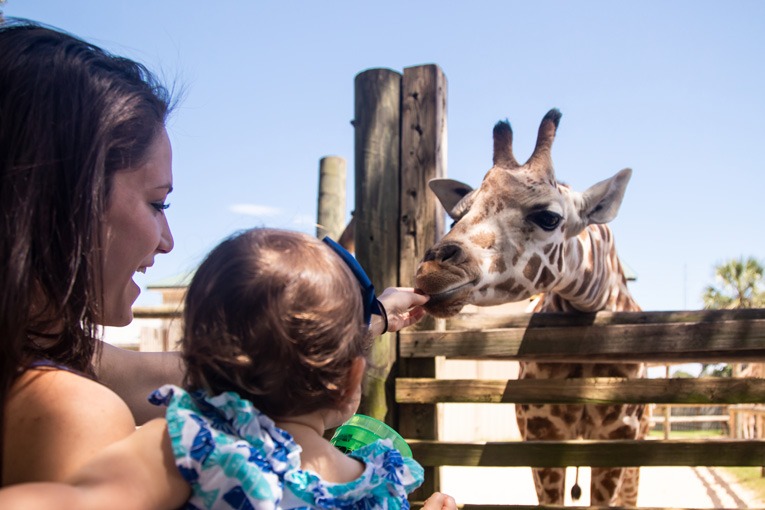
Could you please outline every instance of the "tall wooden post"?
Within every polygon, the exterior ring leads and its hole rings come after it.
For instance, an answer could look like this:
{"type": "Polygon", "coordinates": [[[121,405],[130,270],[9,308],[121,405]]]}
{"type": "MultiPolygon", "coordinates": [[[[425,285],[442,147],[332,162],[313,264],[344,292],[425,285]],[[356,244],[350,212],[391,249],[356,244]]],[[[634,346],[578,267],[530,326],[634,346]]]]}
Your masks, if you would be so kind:
{"type": "MultiPolygon", "coordinates": [[[[417,265],[429,247],[444,234],[444,212],[427,185],[430,179],[446,176],[447,154],[447,80],[441,69],[436,65],[423,65],[404,69],[402,89],[401,194],[399,283],[403,286],[414,286],[414,277],[417,265]]],[[[438,417],[436,404],[401,404],[398,409],[397,428],[404,437],[419,439],[438,439],[438,417]]],[[[399,359],[397,371],[401,377],[436,377],[435,359],[399,359]]],[[[438,468],[426,467],[424,484],[409,497],[413,500],[423,500],[440,487],[438,468]]],[[[416,326],[425,329],[434,329],[434,318],[427,317],[416,326]]]]}
{"type": "Polygon", "coordinates": [[[320,160],[319,171],[319,190],[316,235],[320,240],[328,235],[335,240],[339,239],[345,227],[346,193],[346,160],[338,156],[326,156],[320,160]]]}
{"type": "MultiPolygon", "coordinates": [[[[378,293],[385,288],[398,285],[399,238],[398,234],[399,202],[400,99],[401,74],[388,69],[371,69],[358,74],[355,79],[355,209],[354,213],[355,231],[355,254],[358,261],[367,271],[378,293]]],[[[360,412],[391,423],[386,397],[386,385],[396,357],[395,338],[393,334],[387,334],[376,340],[366,374],[360,412]]]]}

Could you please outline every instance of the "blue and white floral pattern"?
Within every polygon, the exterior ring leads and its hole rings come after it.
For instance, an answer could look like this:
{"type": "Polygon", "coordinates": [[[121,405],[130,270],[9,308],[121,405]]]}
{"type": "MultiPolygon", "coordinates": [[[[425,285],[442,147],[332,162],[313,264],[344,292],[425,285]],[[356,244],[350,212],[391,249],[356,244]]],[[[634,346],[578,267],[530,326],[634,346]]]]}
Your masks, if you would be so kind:
{"type": "Polygon", "coordinates": [[[389,440],[378,441],[348,454],[367,464],[362,476],[352,482],[340,484],[325,482],[315,472],[300,470],[300,447],[287,432],[278,428],[271,419],[232,391],[211,397],[202,392],[189,393],[177,386],[166,385],[152,393],[148,400],[154,404],[167,406],[166,418],[177,468],[192,487],[192,496],[187,504],[186,509],[370,509],[409,509],[407,495],[423,482],[423,469],[415,460],[402,457],[389,440]]]}

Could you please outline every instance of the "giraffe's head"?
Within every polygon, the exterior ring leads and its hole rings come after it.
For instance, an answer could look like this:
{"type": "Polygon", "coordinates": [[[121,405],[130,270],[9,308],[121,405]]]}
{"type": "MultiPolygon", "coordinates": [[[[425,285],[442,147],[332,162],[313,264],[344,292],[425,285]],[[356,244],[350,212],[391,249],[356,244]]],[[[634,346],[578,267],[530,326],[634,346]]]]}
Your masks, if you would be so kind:
{"type": "Polygon", "coordinates": [[[425,307],[434,316],[445,317],[457,314],[465,304],[486,306],[522,300],[541,292],[553,291],[567,281],[568,273],[576,271],[576,253],[570,258],[566,252],[567,241],[581,233],[589,224],[609,222],[616,216],[632,171],[626,169],[580,193],[556,181],[551,156],[551,148],[561,115],[556,108],[546,114],[541,123],[535,148],[529,160],[521,166],[512,153],[512,131],[508,122],[500,122],[495,125],[493,133],[494,144],[493,165],[477,189],[449,179],[434,179],[429,184],[454,222],[452,229],[426,253],[416,272],[416,287],[432,297],[425,307]]]}

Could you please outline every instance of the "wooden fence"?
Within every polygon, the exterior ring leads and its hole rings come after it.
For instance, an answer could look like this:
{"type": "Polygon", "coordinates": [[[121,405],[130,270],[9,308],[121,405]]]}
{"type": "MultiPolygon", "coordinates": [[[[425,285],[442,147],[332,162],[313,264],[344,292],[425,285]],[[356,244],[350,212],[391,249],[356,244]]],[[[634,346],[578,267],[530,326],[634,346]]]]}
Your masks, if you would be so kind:
{"type": "MultiPolygon", "coordinates": [[[[508,317],[504,327],[469,330],[452,328],[447,320],[444,330],[404,331],[399,334],[399,353],[402,359],[415,358],[511,359],[528,361],[623,362],[708,362],[758,360],[765,358],[765,309],[720,311],[571,314],[539,314],[508,317]]],[[[405,423],[419,424],[425,408],[442,402],[489,403],[580,403],[745,404],[765,402],[765,380],[724,378],[631,380],[612,378],[567,380],[565,384],[552,380],[447,380],[430,377],[396,377],[395,391],[400,426],[405,423]]],[[[765,441],[757,439],[618,441],[473,442],[443,442],[420,431],[409,438],[415,458],[426,466],[524,466],[547,467],[582,466],[610,467],[623,466],[761,466],[765,464],[765,441]]],[[[486,506],[466,505],[466,508],[527,508],[523,506],[486,506]]],[[[424,492],[439,489],[437,482],[424,492]]],[[[424,432],[431,427],[422,423],[424,432]]]]}

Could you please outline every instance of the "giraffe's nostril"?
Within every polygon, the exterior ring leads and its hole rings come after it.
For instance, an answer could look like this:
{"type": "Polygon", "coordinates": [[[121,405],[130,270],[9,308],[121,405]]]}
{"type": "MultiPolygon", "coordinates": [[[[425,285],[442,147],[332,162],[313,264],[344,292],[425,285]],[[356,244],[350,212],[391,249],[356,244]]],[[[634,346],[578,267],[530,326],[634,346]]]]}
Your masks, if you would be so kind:
{"type": "Polygon", "coordinates": [[[452,264],[456,264],[460,262],[464,259],[462,250],[460,246],[455,244],[446,244],[441,247],[438,251],[437,258],[442,262],[448,262],[452,264]]]}

